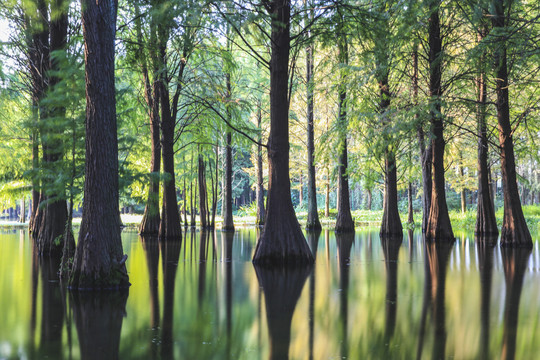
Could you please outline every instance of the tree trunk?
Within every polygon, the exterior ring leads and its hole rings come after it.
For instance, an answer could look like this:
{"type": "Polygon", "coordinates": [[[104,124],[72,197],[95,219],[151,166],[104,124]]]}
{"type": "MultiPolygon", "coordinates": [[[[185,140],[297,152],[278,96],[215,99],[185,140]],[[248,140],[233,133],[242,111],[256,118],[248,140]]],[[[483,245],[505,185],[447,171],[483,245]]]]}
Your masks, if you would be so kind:
{"type": "Polygon", "coordinates": [[[408,187],[408,223],[411,228],[414,227],[414,217],[413,204],[413,200],[412,191],[413,191],[411,182],[409,182],[408,187]]]}
{"type": "Polygon", "coordinates": [[[261,127],[262,119],[262,105],[259,99],[257,119],[257,125],[260,132],[258,139],[259,143],[257,146],[257,186],[256,190],[257,208],[257,212],[256,225],[260,226],[264,225],[266,216],[264,200],[264,188],[263,169],[262,146],[261,147],[262,137],[262,131],[261,127]]]}
{"type": "Polygon", "coordinates": [[[201,229],[208,229],[207,218],[207,193],[205,175],[206,172],[205,163],[202,155],[200,153],[198,160],[198,173],[199,195],[199,206],[200,212],[199,210],[200,223],[201,229]]]}
{"type": "Polygon", "coordinates": [[[314,44],[310,44],[306,49],[306,65],[307,71],[306,75],[307,91],[307,147],[308,169],[308,186],[307,203],[308,212],[307,217],[306,230],[311,231],[321,230],[322,229],[318,214],[317,204],[316,177],[314,159],[315,148],[314,137],[314,81],[313,77],[314,67],[314,53],[313,55],[314,44]]]}
{"type": "MultiPolygon", "coordinates": [[[[338,198],[337,215],[335,229],[336,232],[354,232],[355,226],[351,213],[350,204],[349,184],[348,180],[347,139],[347,126],[348,128],[347,111],[346,73],[342,70],[340,75],[339,98],[338,123],[339,140],[340,144],[338,148],[339,153],[338,174],[338,198]]],[[[346,34],[342,33],[338,33],[339,61],[343,66],[347,66],[348,62],[348,48],[346,34]]]]}
{"type": "Polygon", "coordinates": [[[372,209],[372,189],[366,189],[366,194],[367,194],[366,198],[367,198],[366,206],[367,210],[371,211],[372,209]]]}
{"type": "MultiPolygon", "coordinates": [[[[225,184],[223,194],[223,218],[222,231],[228,231],[235,232],[233,216],[232,191],[232,150],[231,146],[232,140],[232,134],[230,129],[227,129],[226,139],[225,162],[225,184]]],[[[230,86],[230,80],[228,80],[228,86],[230,86]]]]}
{"type": "MultiPolygon", "coordinates": [[[[499,132],[499,139],[501,150],[501,169],[503,186],[504,210],[503,223],[501,233],[501,246],[507,246],[531,248],[533,247],[532,239],[523,214],[517,185],[517,181],[513,140],[513,134],[510,117],[507,62],[505,38],[496,44],[495,54],[496,74],[496,89],[497,99],[496,103],[499,132]]],[[[505,30],[505,9],[503,0],[496,0],[494,3],[494,13],[492,17],[493,30],[505,30]]],[[[495,38],[500,37],[498,32],[495,38]]]]}
{"type": "MultiPolygon", "coordinates": [[[[487,102],[487,91],[485,75],[483,68],[485,60],[486,60],[483,53],[480,60],[478,77],[476,81],[477,89],[477,113],[478,139],[478,158],[477,162],[478,170],[478,185],[477,208],[477,213],[475,233],[480,238],[488,236],[498,236],[498,230],[496,221],[495,210],[493,204],[489,180],[490,174],[488,163],[488,149],[487,116],[486,112],[487,102]]],[[[479,36],[479,43],[487,34],[487,25],[480,27],[479,36]]]]}
{"type": "Polygon", "coordinates": [[[292,204],[289,168],[289,129],[288,76],[290,41],[290,2],[286,0],[276,0],[271,2],[268,8],[272,23],[270,73],[270,131],[268,143],[269,177],[267,211],[264,228],[255,250],[253,260],[254,264],[273,266],[312,264],[314,259],[300,227],[292,204]]]}
{"type": "Polygon", "coordinates": [[[426,238],[430,240],[442,241],[447,240],[451,241],[455,240],[450,221],[447,207],[445,190],[444,157],[445,140],[443,135],[444,125],[441,113],[441,98],[442,94],[441,81],[441,73],[442,41],[440,33],[439,8],[439,0],[435,0],[436,5],[430,16],[429,23],[429,57],[430,73],[429,84],[430,106],[430,117],[432,132],[434,137],[431,142],[432,146],[432,186],[431,201],[428,222],[426,232],[426,238]]]}
{"type": "MultiPolygon", "coordinates": [[[[153,235],[158,235],[160,223],[159,200],[159,182],[158,175],[161,170],[161,153],[160,130],[159,101],[159,82],[157,81],[158,71],[154,63],[153,76],[153,83],[150,82],[149,72],[146,58],[144,58],[144,50],[141,44],[139,51],[139,58],[144,86],[144,96],[148,109],[149,121],[151,136],[151,164],[148,196],[142,220],[139,229],[140,234],[153,235]]],[[[143,43],[140,17],[137,16],[135,21],[137,28],[137,37],[139,44],[143,43]]],[[[153,17],[150,34],[151,38],[150,43],[154,45],[156,41],[154,27],[154,21],[153,17]]],[[[157,54],[153,54],[152,59],[157,59],[157,54]]],[[[150,48],[153,53],[155,49],[151,44],[150,48]]],[[[136,5],[136,15],[138,15],[139,9],[136,5]]]]}
{"type": "Polygon", "coordinates": [[[330,214],[329,215],[330,207],[330,182],[328,174],[325,188],[325,217],[328,218],[330,214]]]}
{"type": "Polygon", "coordinates": [[[114,69],[116,17],[117,10],[115,1],[102,1],[98,3],[87,0],[82,0],[82,19],[85,48],[86,92],[86,158],[83,209],[82,219],[70,283],[71,289],[98,289],[125,288],[129,285],[125,262],[127,256],[123,254],[122,244],[120,236],[120,223],[118,185],[118,151],[115,100],[114,69]]]}
{"type": "Polygon", "coordinates": [[[170,97],[168,84],[169,80],[167,58],[167,43],[169,39],[169,31],[166,24],[159,23],[158,29],[159,63],[161,67],[160,75],[158,79],[159,93],[161,109],[161,134],[163,167],[163,171],[166,178],[163,182],[163,198],[161,218],[159,233],[160,239],[176,239],[181,238],[182,234],[179,211],[177,202],[174,163],[174,147],[175,125],[176,119],[172,116],[170,102],[170,97]]]}

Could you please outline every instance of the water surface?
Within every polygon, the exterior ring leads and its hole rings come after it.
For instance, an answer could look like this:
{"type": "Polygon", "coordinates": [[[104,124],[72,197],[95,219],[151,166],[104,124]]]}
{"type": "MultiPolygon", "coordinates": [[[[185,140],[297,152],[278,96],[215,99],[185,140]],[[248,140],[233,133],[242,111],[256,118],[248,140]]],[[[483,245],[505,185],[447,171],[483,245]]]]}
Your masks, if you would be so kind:
{"type": "Polygon", "coordinates": [[[132,285],[128,293],[73,293],[64,290],[56,276],[57,262],[34,256],[27,232],[18,230],[0,233],[0,359],[78,359],[82,358],[161,359],[281,359],[287,356],[292,359],[425,358],[450,358],[463,359],[504,357],[533,358],[540,353],[540,255],[537,241],[532,251],[501,249],[497,246],[479,245],[465,235],[452,245],[424,244],[420,236],[410,234],[401,241],[379,239],[377,231],[360,231],[351,236],[335,236],[332,230],[307,237],[316,257],[315,267],[292,270],[255,269],[251,263],[257,236],[256,229],[238,229],[234,235],[187,232],[182,242],[161,243],[153,239],[143,239],[133,233],[123,233],[124,252],[128,254],[127,267],[132,285]]]}

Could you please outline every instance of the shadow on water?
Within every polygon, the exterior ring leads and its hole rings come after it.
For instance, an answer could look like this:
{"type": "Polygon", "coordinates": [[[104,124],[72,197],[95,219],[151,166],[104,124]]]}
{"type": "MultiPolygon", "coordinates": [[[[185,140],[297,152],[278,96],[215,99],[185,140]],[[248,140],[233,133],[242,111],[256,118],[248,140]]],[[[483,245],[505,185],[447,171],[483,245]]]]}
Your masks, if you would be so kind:
{"type": "Polygon", "coordinates": [[[291,338],[291,323],[295,308],[305,283],[312,270],[312,265],[306,266],[275,268],[271,268],[254,265],[258,281],[260,286],[263,290],[266,307],[266,313],[270,345],[270,354],[269,358],[278,360],[288,359],[288,355],[291,338]]]}
{"type": "Polygon", "coordinates": [[[129,292],[127,288],[126,290],[93,292],[70,292],[71,304],[79,340],[81,359],[119,359],[119,348],[121,331],[123,319],[126,315],[125,308],[129,292]]]}
{"type": "Polygon", "coordinates": [[[506,293],[504,311],[504,326],[501,355],[501,359],[514,359],[516,350],[516,342],[518,327],[519,304],[522,290],[524,277],[531,252],[531,249],[513,248],[501,248],[501,253],[503,264],[505,277],[506,293]]]}
{"type": "Polygon", "coordinates": [[[340,297],[340,316],[339,320],[341,327],[341,331],[340,335],[341,339],[341,344],[340,353],[341,358],[347,358],[349,355],[348,330],[348,302],[349,286],[350,264],[350,256],[355,237],[355,233],[336,233],[337,254],[338,260],[339,279],[340,297]]]}
{"type": "Polygon", "coordinates": [[[418,338],[417,359],[421,359],[424,341],[426,333],[426,322],[430,309],[431,311],[434,337],[433,348],[431,359],[445,359],[446,335],[445,292],[446,274],[450,255],[454,246],[454,242],[444,242],[434,241],[432,242],[424,241],[425,261],[425,272],[424,293],[420,328],[420,332],[418,338]]]}

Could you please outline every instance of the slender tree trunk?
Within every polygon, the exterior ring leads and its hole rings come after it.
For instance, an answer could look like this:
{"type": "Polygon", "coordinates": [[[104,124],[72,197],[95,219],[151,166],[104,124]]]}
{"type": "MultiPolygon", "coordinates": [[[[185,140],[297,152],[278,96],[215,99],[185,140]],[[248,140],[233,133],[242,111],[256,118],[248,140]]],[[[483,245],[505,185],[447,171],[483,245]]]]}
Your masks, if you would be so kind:
{"type": "MultiPolygon", "coordinates": [[[[234,232],[233,208],[232,199],[232,150],[231,146],[232,140],[232,134],[230,129],[227,129],[226,139],[225,160],[225,183],[223,195],[223,218],[222,231],[229,231],[234,232]]],[[[228,80],[228,86],[230,86],[230,80],[228,80]]]]}
{"type": "Polygon", "coordinates": [[[201,229],[208,229],[207,218],[207,196],[205,175],[206,169],[204,160],[202,155],[200,153],[198,160],[198,173],[199,195],[199,205],[200,213],[199,211],[200,223],[201,229]]]}
{"type": "MultiPolygon", "coordinates": [[[[478,139],[478,184],[477,213],[475,233],[479,238],[490,236],[498,236],[498,231],[493,203],[490,188],[490,171],[488,165],[488,149],[487,116],[486,112],[487,102],[487,97],[486,76],[483,68],[485,60],[485,56],[483,53],[480,60],[478,77],[476,81],[477,91],[477,113],[478,139]]],[[[487,25],[483,25],[480,29],[478,41],[481,41],[488,33],[487,25]]]]}
{"type": "MultiPolygon", "coordinates": [[[[317,203],[316,180],[316,171],[314,161],[315,146],[314,137],[314,68],[314,53],[313,55],[314,44],[310,44],[306,49],[306,67],[307,71],[306,75],[307,91],[307,147],[308,169],[308,192],[307,196],[308,202],[308,210],[306,228],[309,231],[316,231],[322,229],[318,214],[317,203]]],[[[311,18],[313,15],[311,12],[311,18]]]]}
{"type": "Polygon", "coordinates": [[[330,214],[329,212],[330,210],[330,182],[328,172],[329,172],[327,168],[327,176],[325,188],[325,217],[328,218],[330,214]]]}
{"type": "MultiPolygon", "coordinates": [[[[351,215],[350,202],[348,169],[347,131],[348,124],[347,115],[347,103],[346,80],[346,73],[342,70],[340,75],[339,98],[338,123],[339,139],[340,144],[338,148],[339,153],[338,174],[338,198],[337,215],[335,229],[336,232],[354,232],[355,225],[351,215]]],[[[348,45],[345,33],[338,33],[339,61],[343,66],[347,66],[348,62],[348,45]]]]}
{"type": "Polygon", "coordinates": [[[444,125],[441,113],[441,98],[442,94],[441,83],[441,73],[442,39],[440,33],[439,8],[440,4],[439,0],[435,0],[435,7],[432,11],[429,21],[429,53],[430,75],[429,81],[430,101],[430,117],[432,132],[434,137],[431,142],[432,150],[432,188],[430,209],[428,222],[426,232],[426,238],[432,240],[455,240],[450,221],[447,207],[445,190],[444,157],[445,140],[443,135],[444,125]]]}
{"type": "Polygon", "coordinates": [[[262,148],[261,144],[262,140],[262,131],[261,127],[262,119],[262,106],[261,101],[259,98],[257,120],[257,125],[260,132],[258,138],[259,143],[257,146],[257,186],[256,190],[257,208],[257,213],[256,224],[260,226],[264,225],[266,216],[264,200],[264,190],[263,167],[262,148]]]}
{"type": "Polygon", "coordinates": [[[276,266],[288,264],[298,266],[302,264],[312,264],[314,259],[300,227],[292,204],[289,168],[289,128],[288,77],[290,42],[290,2],[286,0],[275,0],[269,4],[269,13],[272,25],[270,71],[270,131],[268,143],[269,176],[267,214],[263,230],[256,247],[253,262],[260,265],[276,266]]]}
{"type": "Polygon", "coordinates": [[[163,182],[163,194],[162,211],[159,232],[159,237],[163,239],[174,238],[180,238],[182,234],[179,211],[177,202],[176,191],[174,163],[174,149],[175,119],[171,113],[167,66],[167,42],[169,39],[169,31],[166,24],[158,24],[159,61],[161,68],[159,79],[159,93],[161,109],[161,133],[163,168],[164,174],[166,178],[163,182]]]}
{"type": "MultiPolygon", "coordinates": [[[[417,113],[415,116],[417,123],[417,135],[419,144],[422,173],[422,187],[423,191],[422,196],[422,202],[423,206],[422,211],[422,233],[426,232],[429,215],[429,210],[431,206],[432,180],[432,169],[431,165],[432,151],[432,146],[429,140],[427,148],[424,134],[423,125],[419,120],[419,116],[417,113]]],[[[418,56],[417,47],[416,45],[413,55],[413,97],[414,105],[418,106],[418,56]]]]}
{"type": "MultiPolygon", "coordinates": [[[[159,93],[158,70],[153,63],[153,83],[151,83],[148,69],[147,60],[144,56],[144,49],[140,45],[139,52],[139,58],[144,86],[144,96],[148,109],[149,121],[151,136],[151,164],[148,196],[142,220],[139,229],[140,234],[153,235],[158,235],[161,220],[159,209],[159,180],[157,176],[161,170],[161,153],[160,128],[159,103],[159,93]]],[[[151,57],[154,63],[157,58],[154,45],[156,42],[154,19],[152,18],[150,34],[150,48],[152,52],[151,57]]],[[[137,36],[139,44],[143,44],[143,42],[140,17],[137,16],[135,21],[137,28],[137,36]]],[[[136,16],[139,12],[139,8],[136,5],[136,16]]]]}
{"type": "Polygon", "coordinates": [[[123,288],[129,286],[125,262],[127,256],[123,254],[120,232],[120,223],[118,185],[118,151],[115,100],[114,69],[116,18],[117,10],[115,1],[105,0],[98,2],[82,0],[82,19],[85,48],[86,92],[86,156],[83,213],[70,283],[71,289],[98,289],[123,288]]]}
{"type": "MultiPolygon", "coordinates": [[[[466,189],[462,186],[460,193],[460,197],[461,211],[464,215],[467,209],[466,198],[466,189]]],[[[464,173],[463,160],[462,152],[460,150],[459,155],[459,165],[458,165],[460,181],[463,183],[465,175],[464,173]]]]}
{"type": "MultiPolygon", "coordinates": [[[[509,92],[506,47],[506,38],[496,44],[495,55],[496,72],[497,116],[499,128],[499,139],[501,150],[501,167],[503,187],[504,207],[503,223],[501,233],[501,246],[509,246],[531,248],[533,247],[532,239],[523,214],[517,184],[516,168],[513,141],[513,132],[510,121],[509,92]]],[[[494,0],[494,13],[492,17],[493,30],[505,30],[505,13],[504,0],[494,0]]],[[[494,38],[501,37],[500,32],[494,38]]]]}
{"type": "Polygon", "coordinates": [[[413,183],[409,182],[408,187],[408,223],[411,228],[414,226],[414,219],[413,202],[413,198],[412,193],[413,191],[412,184],[413,183]]]}

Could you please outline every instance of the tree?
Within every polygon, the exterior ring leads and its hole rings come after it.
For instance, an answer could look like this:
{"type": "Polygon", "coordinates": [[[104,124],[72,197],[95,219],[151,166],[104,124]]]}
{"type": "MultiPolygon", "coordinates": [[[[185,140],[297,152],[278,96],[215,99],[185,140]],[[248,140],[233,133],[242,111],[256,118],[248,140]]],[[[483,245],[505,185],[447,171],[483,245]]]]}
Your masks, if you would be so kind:
{"type": "Polygon", "coordinates": [[[288,95],[290,36],[290,2],[286,0],[263,1],[263,4],[271,19],[271,48],[270,71],[270,130],[268,144],[269,178],[266,221],[254,254],[253,263],[268,266],[311,264],[314,260],[308,245],[302,232],[294,211],[290,194],[291,190],[289,172],[289,102],[288,95]]]}
{"type": "Polygon", "coordinates": [[[449,217],[447,204],[446,201],[444,167],[444,150],[445,146],[444,131],[444,123],[441,112],[441,98],[442,94],[441,81],[442,68],[441,64],[443,53],[439,14],[440,0],[434,0],[429,3],[429,12],[430,10],[428,36],[429,34],[429,93],[430,99],[429,103],[430,119],[433,136],[431,141],[432,151],[432,189],[429,216],[426,233],[426,238],[433,240],[454,240],[454,237],[449,217]]]}
{"type": "MultiPolygon", "coordinates": [[[[318,214],[316,184],[316,178],[314,160],[315,147],[314,136],[314,87],[315,85],[313,77],[314,73],[314,51],[315,45],[314,42],[306,46],[306,73],[307,95],[307,131],[308,185],[308,210],[306,228],[309,231],[316,231],[322,229],[318,214]]],[[[307,19],[308,23],[313,17],[313,10],[310,10],[307,19]]],[[[310,33],[308,30],[307,36],[309,39],[310,33]]],[[[305,0],[304,0],[306,5],[309,3],[305,0]]]]}
{"type": "Polygon", "coordinates": [[[335,231],[344,233],[347,232],[354,232],[355,225],[351,214],[350,203],[348,165],[347,132],[348,123],[347,116],[347,72],[346,68],[349,60],[347,36],[345,29],[344,19],[342,13],[343,9],[338,9],[338,25],[336,34],[338,47],[338,58],[340,66],[339,93],[339,103],[337,125],[339,134],[338,139],[339,143],[338,148],[339,155],[338,166],[338,213],[336,219],[335,231]]]}
{"type": "Polygon", "coordinates": [[[496,80],[496,97],[497,118],[499,126],[499,139],[501,155],[501,169],[503,184],[504,208],[503,224],[501,231],[501,246],[510,246],[532,248],[532,239],[524,217],[517,185],[517,181],[513,137],[513,131],[510,120],[509,91],[506,42],[507,36],[505,28],[506,21],[505,6],[505,0],[495,0],[493,4],[492,23],[492,35],[496,40],[494,49],[496,80]]]}
{"type": "Polygon", "coordinates": [[[82,19],[85,50],[86,90],[86,157],[83,210],[81,226],[69,285],[71,289],[97,289],[126,288],[129,284],[125,263],[127,256],[123,254],[120,232],[120,223],[118,185],[118,150],[116,122],[114,69],[116,20],[117,8],[114,0],[96,2],[85,0],[82,3],[82,19]]]}

